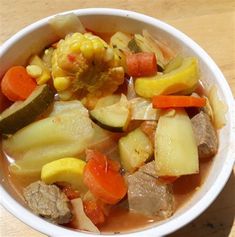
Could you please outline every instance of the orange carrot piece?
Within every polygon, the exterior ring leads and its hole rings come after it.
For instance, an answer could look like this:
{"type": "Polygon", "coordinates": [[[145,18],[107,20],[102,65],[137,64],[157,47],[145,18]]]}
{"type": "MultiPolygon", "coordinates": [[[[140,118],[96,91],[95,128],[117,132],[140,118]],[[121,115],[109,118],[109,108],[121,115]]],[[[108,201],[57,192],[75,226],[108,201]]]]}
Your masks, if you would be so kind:
{"type": "Polygon", "coordinates": [[[204,98],[199,98],[191,96],[167,96],[161,95],[159,96],[155,96],[152,98],[152,102],[153,108],[163,109],[165,108],[190,107],[202,107],[206,105],[206,99],[204,98]]]}
{"type": "Polygon", "coordinates": [[[12,101],[25,100],[32,92],[35,88],[36,87],[36,83],[27,73],[26,69],[22,66],[13,66],[7,71],[2,79],[1,84],[1,88],[2,92],[8,99],[12,101]]]}
{"type": "Polygon", "coordinates": [[[150,76],[155,74],[156,72],[157,74],[157,62],[156,57],[154,53],[146,52],[140,52],[142,53],[131,54],[127,54],[126,56],[126,60],[128,75],[136,77],[145,76],[150,76]]]}
{"type": "Polygon", "coordinates": [[[84,172],[84,182],[93,194],[96,197],[105,203],[110,204],[115,204],[121,200],[125,196],[127,191],[127,187],[125,181],[123,177],[117,170],[118,166],[114,162],[109,160],[106,156],[99,152],[95,151],[89,150],[88,154],[89,156],[88,161],[85,167],[84,172]]]}
{"type": "Polygon", "coordinates": [[[101,206],[99,206],[98,202],[94,200],[88,200],[83,202],[84,208],[84,210],[86,214],[91,220],[95,225],[104,223],[105,221],[105,216],[101,206]]]}

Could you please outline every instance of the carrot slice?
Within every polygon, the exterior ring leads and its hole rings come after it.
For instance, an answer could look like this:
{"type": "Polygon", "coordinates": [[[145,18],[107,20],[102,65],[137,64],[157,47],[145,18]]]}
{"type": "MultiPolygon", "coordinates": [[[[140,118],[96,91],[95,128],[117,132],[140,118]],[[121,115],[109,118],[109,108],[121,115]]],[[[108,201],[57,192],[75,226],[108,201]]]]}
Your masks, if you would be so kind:
{"type": "Polygon", "coordinates": [[[163,95],[159,96],[155,96],[152,98],[152,102],[153,108],[157,108],[162,109],[166,108],[183,107],[202,107],[206,105],[206,99],[204,98],[199,98],[191,96],[166,96],[163,95]]]}
{"type": "Polygon", "coordinates": [[[118,168],[117,164],[110,160],[103,154],[97,151],[89,150],[88,154],[89,158],[84,170],[84,182],[88,187],[93,194],[95,196],[105,203],[111,204],[115,204],[119,201],[126,195],[127,189],[124,178],[121,175],[117,169],[118,168]]]}
{"type": "Polygon", "coordinates": [[[2,92],[8,99],[12,101],[25,100],[32,92],[35,88],[36,87],[36,83],[27,73],[26,69],[22,66],[13,66],[7,71],[2,79],[1,84],[1,88],[2,92]]]}
{"type": "Polygon", "coordinates": [[[156,57],[154,53],[146,52],[142,52],[140,53],[132,54],[128,54],[126,57],[127,70],[129,75],[132,76],[136,77],[145,76],[149,76],[154,75],[157,71],[157,62],[156,57]]]}

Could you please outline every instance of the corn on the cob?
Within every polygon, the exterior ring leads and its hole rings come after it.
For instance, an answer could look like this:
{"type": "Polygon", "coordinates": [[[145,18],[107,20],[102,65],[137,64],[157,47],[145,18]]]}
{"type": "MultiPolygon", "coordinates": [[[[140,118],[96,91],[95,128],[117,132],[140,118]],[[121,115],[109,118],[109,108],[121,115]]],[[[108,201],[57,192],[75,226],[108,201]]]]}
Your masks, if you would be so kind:
{"type": "Polygon", "coordinates": [[[80,93],[84,95],[90,94],[100,96],[103,94],[108,94],[114,92],[124,79],[124,71],[119,62],[119,58],[114,51],[107,43],[97,36],[90,33],[80,34],[82,33],[75,33],[70,35],[67,35],[65,39],[60,41],[53,53],[52,62],[52,72],[55,88],[60,92],[64,90],[70,88],[72,92],[80,93]],[[69,86],[64,89],[60,83],[58,87],[56,80],[61,77],[69,78],[70,82],[69,86]],[[116,68],[120,68],[117,71],[116,68]]]}

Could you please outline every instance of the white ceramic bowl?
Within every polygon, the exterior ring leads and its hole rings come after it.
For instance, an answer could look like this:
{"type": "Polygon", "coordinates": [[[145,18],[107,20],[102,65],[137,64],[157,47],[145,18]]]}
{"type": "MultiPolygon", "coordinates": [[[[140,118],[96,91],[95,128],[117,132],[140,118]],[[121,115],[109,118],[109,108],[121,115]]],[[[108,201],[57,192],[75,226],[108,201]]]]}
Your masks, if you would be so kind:
{"type": "MultiPolygon", "coordinates": [[[[173,232],[193,220],[207,208],[219,194],[229,177],[235,160],[235,151],[231,143],[235,141],[234,130],[234,120],[235,116],[234,109],[234,100],[230,89],[222,73],[208,54],[186,35],[165,23],[156,19],[137,13],[128,11],[113,9],[88,9],[74,10],[73,12],[78,15],[87,28],[103,32],[114,32],[118,30],[129,32],[140,32],[144,29],[148,29],[152,34],[159,36],[164,41],[168,42],[172,47],[182,52],[186,55],[195,55],[199,60],[201,72],[206,88],[213,84],[218,86],[219,95],[228,106],[227,119],[227,123],[225,127],[219,131],[219,136],[220,142],[218,154],[214,157],[214,161],[210,170],[207,178],[202,187],[196,192],[191,201],[178,210],[170,219],[154,225],[149,228],[133,232],[123,234],[120,236],[138,237],[149,236],[162,236],[173,232]]],[[[0,57],[1,61],[0,74],[0,78],[9,66],[23,64],[32,53],[40,52],[43,48],[56,40],[56,37],[48,24],[49,17],[28,26],[16,34],[3,44],[0,49],[0,57]]],[[[51,224],[36,216],[18,202],[11,193],[9,187],[6,183],[2,183],[0,187],[2,205],[15,216],[33,228],[49,236],[61,236],[72,237],[79,236],[90,237],[96,235],[83,232],[77,232],[70,230],[51,224]]]]}

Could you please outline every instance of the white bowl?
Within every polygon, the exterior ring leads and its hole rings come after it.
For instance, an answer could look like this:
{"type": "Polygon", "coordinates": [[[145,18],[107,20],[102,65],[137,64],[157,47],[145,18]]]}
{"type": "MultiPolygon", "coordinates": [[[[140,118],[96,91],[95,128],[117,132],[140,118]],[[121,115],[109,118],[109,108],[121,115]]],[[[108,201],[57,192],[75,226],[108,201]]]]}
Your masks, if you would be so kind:
{"type": "MultiPolygon", "coordinates": [[[[165,221],[155,224],[148,228],[120,235],[124,237],[127,236],[133,237],[144,236],[162,236],[170,233],[180,228],[194,219],[199,215],[215,200],[227,181],[231,173],[235,158],[235,150],[232,146],[235,140],[234,130],[235,126],[234,121],[235,116],[234,107],[234,100],[230,89],[223,75],[214,62],[203,49],[187,36],[171,26],[156,19],[140,14],[134,12],[115,9],[84,9],[71,11],[78,15],[87,28],[103,32],[113,32],[120,30],[127,32],[140,32],[144,29],[148,29],[152,34],[156,35],[176,49],[182,52],[186,55],[195,55],[199,60],[202,77],[206,88],[213,84],[217,85],[219,95],[228,107],[228,111],[226,115],[227,123],[225,127],[219,131],[219,139],[220,141],[218,154],[214,158],[213,162],[208,175],[203,185],[194,195],[192,199],[175,213],[172,217],[165,221]]],[[[24,64],[27,58],[33,53],[40,52],[43,48],[56,40],[56,36],[48,25],[48,20],[52,17],[48,17],[28,26],[16,34],[3,44],[0,49],[0,57],[1,61],[0,76],[12,65],[24,64]]],[[[61,236],[72,237],[78,236],[91,237],[96,235],[94,234],[75,231],[51,224],[35,215],[19,203],[11,192],[7,183],[2,183],[0,187],[1,199],[2,205],[18,218],[35,229],[49,236],[61,236]]]]}

